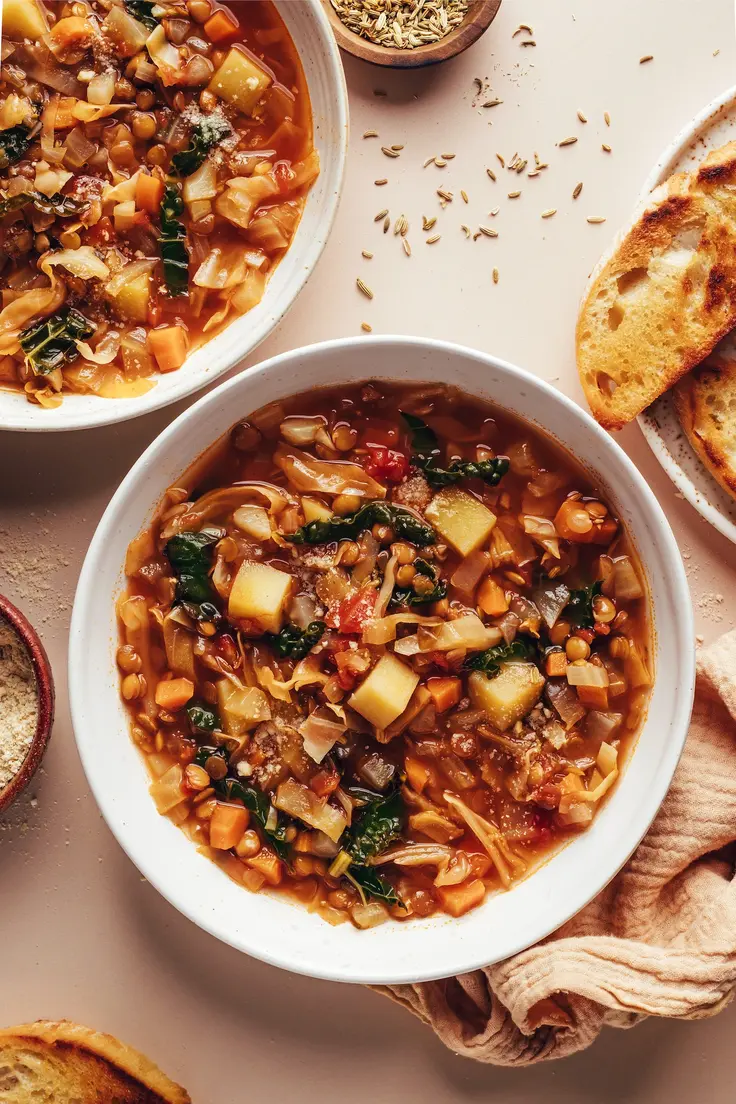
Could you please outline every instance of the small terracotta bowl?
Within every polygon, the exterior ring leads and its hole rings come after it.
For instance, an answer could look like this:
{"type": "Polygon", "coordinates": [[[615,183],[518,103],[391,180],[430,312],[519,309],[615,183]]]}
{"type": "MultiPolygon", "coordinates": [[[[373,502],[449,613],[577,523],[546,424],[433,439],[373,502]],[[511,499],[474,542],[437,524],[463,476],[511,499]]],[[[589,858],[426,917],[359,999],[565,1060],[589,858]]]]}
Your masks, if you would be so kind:
{"type": "Polygon", "coordinates": [[[462,23],[439,41],[411,49],[403,49],[375,44],[349,30],[337,15],[329,0],[322,0],[322,5],[327,15],[340,48],[361,59],[380,66],[396,68],[415,68],[433,65],[458,55],[475,42],[487,29],[495,17],[501,5],[501,0],[469,0],[467,13],[462,23]]]}
{"type": "Polygon", "coordinates": [[[50,664],[44,648],[37,634],[25,616],[7,599],[0,594],[0,616],[6,619],[15,631],[27,649],[36,679],[38,702],[36,731],[22,766],[18,772],[0,793],[0,812],[8,807],[19,795],[30,781],[41,762],[50,737],[54,715],[55,692],[50,664]]]}

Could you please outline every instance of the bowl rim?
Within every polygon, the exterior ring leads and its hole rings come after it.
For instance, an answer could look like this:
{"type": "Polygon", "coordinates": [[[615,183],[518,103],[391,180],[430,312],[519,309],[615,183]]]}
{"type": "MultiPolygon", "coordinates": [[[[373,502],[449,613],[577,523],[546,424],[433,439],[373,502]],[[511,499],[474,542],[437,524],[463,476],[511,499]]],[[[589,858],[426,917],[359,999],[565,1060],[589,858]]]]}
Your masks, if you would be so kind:
{"type": "MultiPolygon", "coordinates": [[[[182,384],[168,391],[155,387],[141,396],[125,400],[102,400],[94,396],[80,396],[90,400],[89,405],[71,416],[45,422],[23,415],[24,407],[19,405],[20,414],[14,411],[12,421],[5,422],[0,406],[0,429],[9,432],[34,433],[63,433],[97,428],[135,419],[189,398],[215,383],[253,353],[274,332],[301,294],[317,266],[333,229],[344,188],[349,130],[349,106],[347,86],[339,49],[328,18],[319,0],[302,0],[311,10],[323,52],[322,73],[329,74],[334,94],[330,101],[335,112],[334,129],[339,138],[334,145],[334,185],[327,206],[327,214],[320,220],[320,232],[312,237],[298,268],[293,294],[276,309],[272,307],[242,341],[232,341],[220,356],[221,366],[209,373],[202,370],[190,377],[182,377],[182,384]]],[[[193,352],[196,356],[247,318],[251,312],[238,317],[193,352]]],[[[287,12],[291,0],[274,0],[281,17],[288,26],[287,12]]],[[[291,248],[281,258],[273,276],[288,260],[291,248]]],[[[298,235],[304,220],[304,211],[296,230],[298,235]]],[[[13,392],[0,390],[0,400],[13,392]]]]}
{"type": "Polygon", "coordinates": [[[382,46],[362,38],[343,24],[329,0],[321,0],[339,47],[350,55],[368,63],[384,68],[405,69],[428,67],[456,57],[476,42],[488,29],[498,14],[502,0],[478,0],[474,10],[469,10],[461,23],[441,39],[410,50],[382,46]]]}
{"type": "Polygon", "coordinates": [[[45,649],[37,633],[26,616],[6,596],[0,595],[0,618],[4,618],[11,626],[25,646],[34,672],[37,694],[36,729],[20,769],[0,792],[0,812],[8,808],[28,785],[39,766],[47,748],[53,726],[55,706],[55,689],[51,666],[45,649]]]}
{"type": "MultiPolygon", "coordinates": [[[[321,979],[361,984],[410,984],[467,972],[513,956],[557,930],[595,898],[624,866],[649,829],[671,784],[687,735],[695,685],[695,658],[693,613],[684,567],[672,530],[654,494],[634,464],[607,432],[579,405],[545,381],[498,357],[452,342],[400,335],[349,337],[313,344],[273,356],[207,394],[166,427],[135,463],[114,494],[94,533],[81,571],[71,619],[69,661],[69,697],[75,739],[88,782],[108,827],[142,874],[175,908],[214,937],[271,965],[321,979]],[[125,816],[112,809],[106,794],[108,772],[98,775],[92,762],[94,739],[84,715],[87,684],[83,675],[84,627],[94,595],[98,564],[107,560],[106,548],[116,543],[116,516],[144,478],[183,428],[219,408],[226,408],[237,390],[299,358],[320,356],[338,351],[345,360],[353,349],[372,347],[378,365],[384,352],[414,349],[423,353],[465,358],[536,390],[578,422],[582,422],[609,455],[614,455],[638,498],[646,503],[646,528],[656,530],[659,563],[679,609],[668,628],[675,639],[680,664],[679,679],[672,691],[673,707],[668,740],[659,754],[657,771],[647,791],[647,799],[621,819],[619,836],[626,844],[612,861],[607,855],[590,874],[582,893],[548,908],[535,940],[509,935],[502,956],[471,946],[445,966],[383,968],[370,953],[346,968],[336,968],[328,952],[313,954],[310,961],[288,942],[280,945],[277,936],[267,941],[237,935],[188,898],[179,882],[163,888],[164,875],[150,846],[129,839],[125,816]]],[[[161,496],[141,509],[141,527],[161,496]]],[[[379,372],[354,377],[385,379],[379,372]]],[[[196,458],[184,456],[181,471],[196,458]]],[[[617,791],[625,787],[627,770],[617,791]]],[[[534,882],[534,873],[521,884],[534,882]]]]}

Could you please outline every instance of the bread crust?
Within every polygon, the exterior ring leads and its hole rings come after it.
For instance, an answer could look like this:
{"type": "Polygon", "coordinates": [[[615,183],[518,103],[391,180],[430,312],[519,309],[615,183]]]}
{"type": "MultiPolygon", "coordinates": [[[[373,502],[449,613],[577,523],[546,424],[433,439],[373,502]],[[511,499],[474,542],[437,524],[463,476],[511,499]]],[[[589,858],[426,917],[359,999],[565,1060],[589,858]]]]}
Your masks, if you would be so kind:
{"type": "Polygon", "coordinates": [[[610,256],[598,265],[580,311],[576,332],[577,359],[581,382],[594,417],[607,429],[620,429],[705,358],[736,323],[736,160],[736,141],[710,154],[694,173],[675,175],[653,193],[610,256]]]}
{"type": "MultiPolygon", "coordinates": [[[[114,1099],[117,1104],[191,1104],[191,1097],[182,1087],[174,1083],[145,1056],[111,1036],[68,1021],[40,1021],[0,1030],[0,1065],[14,1055],[21,1057],[30,1053],[34,1059],[34,1071],[40,1079],[39,1088],[50,1095],[38,1099],[66,1101],[70,1087],[77,1095],[80,1091],[85,1095],[73,1097],[82,1104],[105,1104],[114,1099]]],[[[0,1101],[20,1099],[13,1095],[6,1096],[0,1086],[0,1101]]]]}
{"type": "Polygon", "coordinates": [[[711,474],[732,497],[736,498],[736,338],[732,335],[724,340],[713,352],[707,360],[678,382],[673,394],[676,411],[683,429],[695,451],[711,474]]]}

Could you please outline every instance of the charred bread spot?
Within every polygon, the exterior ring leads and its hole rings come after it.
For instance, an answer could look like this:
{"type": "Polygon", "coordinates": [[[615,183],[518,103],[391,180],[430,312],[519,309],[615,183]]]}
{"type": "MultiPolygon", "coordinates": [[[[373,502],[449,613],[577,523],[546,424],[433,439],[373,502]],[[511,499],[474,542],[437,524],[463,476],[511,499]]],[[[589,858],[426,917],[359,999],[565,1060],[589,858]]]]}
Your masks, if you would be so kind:
{"type": "Polygon", "coordinates": [[[689,197],[677,196],[671,196],[656,207],[650,210],[646,211],[642,217],[642,221],[644,225],[649,226],[657,225],[666,221],[671,218],[677,218],[692,205],[689,197]]]}
{"type": "Polygon", "coordinates": [[[709,272],[706,288],[704,307],[707,310],[715,310],[725,302],[728,297],[732,295],[733,289],[727,286],[727,277],[725,272],[722,267],[718,265],[714,265],[709,272]]]}

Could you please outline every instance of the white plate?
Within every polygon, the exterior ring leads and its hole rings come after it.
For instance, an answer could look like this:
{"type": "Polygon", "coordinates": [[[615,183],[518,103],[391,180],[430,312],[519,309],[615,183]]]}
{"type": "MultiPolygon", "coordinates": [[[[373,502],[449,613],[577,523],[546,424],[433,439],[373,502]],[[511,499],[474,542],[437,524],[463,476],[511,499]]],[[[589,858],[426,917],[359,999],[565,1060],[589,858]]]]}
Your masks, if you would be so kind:
{"type": "MultiPolygon", "coordinates": [[[[671,392],[667,392],[638,417],[638,421],[648,443],[661,465],[688,502],[723,535],[736,543],[736,502],[712,477],[693,449],[682,428],[674,408],[671,392]]],[[[736,139],[736,87],[732,89],[707,106],[677,137],[657,163],[645,184],[641,198],[643,203],[652,190],[675,172],[692,170],[710,151],[736,139]]]]}
{"type": "Polygon", "coordinates": [[[116,423],[148,413],[184,398],[214,382],[252,352],[276,327],[299,294],[317,263],[332,228],[342,190],[348,134],[348,104],[344,73],[334,36],[319,0],[274,0],[296,47],[304,71],[313,114],[314,142],[321,159],[321,172],[311,189],[293,243],[269,280],[262,302],[192,354],[179,370],[156,377],[154,388],[137,398],[104,399],[93,395],[65,394],[61,406],[50,411],[27,401],[24,394],[0,389],[0,429],[40,432],[75,430],[116,423]]]}
{"type": "Polygon", "coordinates": [[[684,570],[671,529],[651,490],[616,441],[576,404],[541,380],[484,353],[438,341],[388,336],[337,340],[284,353],[221,385],[180,415],[147,449],[119,487],[94,534],[79,580],[70,630],[69,691],[75,736],[90,786],[110,829],[149,882],[186,916],[224,942],[273,964],[313,976],[356,983],[407,982],[449,976],[507,958],[550,934],[593,898],[619,870],[649,827],[669,786],[687,733],[695,679],[692,614],[684,570]],[[470,394],[491,400],[546,431],[585,465],[625,523],[645,569],[654,615],[654,687],[646,721],[620,781],[590,827],[510,892],[493,895],[479,908],[454,921],[439,915],[405,924],[388,923],[361,933],[348,923],[333,927],[300,907],[264,893],[253,894],[235,884],[156,809],[147,789],[147,771],[130,737],[115,661],[115,601],[124,586],[123,567],[127,543],[148,523],[160,498],[186,467],[240,417],[296,391],[377,377],[404,381],[451,381],[470,394]]]}

